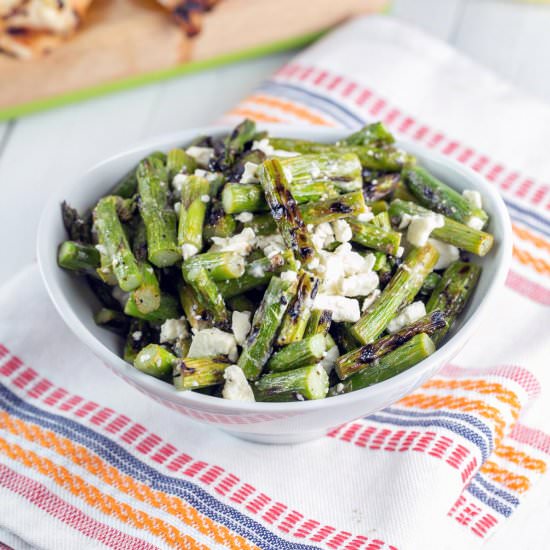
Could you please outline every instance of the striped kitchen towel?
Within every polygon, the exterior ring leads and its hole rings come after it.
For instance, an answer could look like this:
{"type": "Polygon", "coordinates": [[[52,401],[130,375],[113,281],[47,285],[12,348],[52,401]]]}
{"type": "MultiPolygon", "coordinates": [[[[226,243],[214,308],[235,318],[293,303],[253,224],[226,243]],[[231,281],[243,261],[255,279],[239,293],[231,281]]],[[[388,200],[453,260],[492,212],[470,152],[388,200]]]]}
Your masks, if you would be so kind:
{"type": "Polygon", "coordinates": [[[60,549],[87,548],[234,548],[364,550],[464,549],[481,545],[511,517],[522,501],[528,507],[535,483],[545,474],[550,460],[550,437],[543,432],[549,413],[547,358],[550,295],[547,188],[522,174],[543,175],[550,165],[545,149],[550,137],[550,110],[523,97],[438,43],[388,18],[369,18],[352,21],[299,56],[226,117],[231,123],[244,116],[277,122],[355,127],[368,120],[383,119],[399,135],[420,141],[473,166],[501,187],[513,215],[516,235],[516,260],[500,301],[485,316],[482,328],[455,361],[415,392],[388,409],[330,431],[320,440],[297,446],[264,446],[244,442],[196,423],[143,396],[112,373],[72,336],[49,302],[35,266],[29,267],[0,291],[0,547],[60,549]],[[520,143],[519,120],[529,125],[530,143],[520,143]]]}

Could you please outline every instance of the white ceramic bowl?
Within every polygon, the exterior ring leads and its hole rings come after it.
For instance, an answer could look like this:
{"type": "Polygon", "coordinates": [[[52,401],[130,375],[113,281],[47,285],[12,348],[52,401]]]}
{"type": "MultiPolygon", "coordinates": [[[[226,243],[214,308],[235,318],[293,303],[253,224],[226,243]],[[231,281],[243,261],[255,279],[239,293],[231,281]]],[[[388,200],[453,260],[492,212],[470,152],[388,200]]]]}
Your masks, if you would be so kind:
{"type": "MultiPolygon", "coordinates": [[[[490,254],[483,259],[475,258],[483,267],[479,283],[469,304],[443,346],[427,359],[401,374],[379,384],[351,393],[317,401],[282,403],[248,403],[231,401],[191,392],[178,392],[169,384],[139,372],[120,357],[122,341],[113,334],[96,326],[92,314],[99,304],[83,281],[58,267],[56,261],[57,247],[66,237],[60,214],[60,204],[63,199],[80,210],[88,208],[111,189],[114,183],[151,151],[164,150],[187,144],[199,134],[225,134],[228,128],[197,128],[155,139],[112,157],[94,167],[76,181],[66,181],[54,192],[43,213],[38,232],[38,260],[43,278],[52,301],[69,328],[110,368],[130,384],[157,401],[198,421],[215,426],[242,438],[265,443],[289,443],[305,441],[321,435],[332,427],[372,413],[395,402],[422,384],[461,349],[476,329],[489,302],[493,300],[504,282],[511,258],[511,227],[506,208],[496,190],[476,173],[455,162],[409,143],[399,143],[403,148],[418,157],[420,163],[441,179],[459,191],[472,189],[480,192],[491,219],[489,229],[496,236],[496,243],[490,254]]],[[[299,129],[276,126],[268,128],[271,134],[327,142],[339,139],[348,133],[344,130],[324,131],[313,129],[299,129]]],[[[90,372],[90,376],[102,374],[90,372]]]]}

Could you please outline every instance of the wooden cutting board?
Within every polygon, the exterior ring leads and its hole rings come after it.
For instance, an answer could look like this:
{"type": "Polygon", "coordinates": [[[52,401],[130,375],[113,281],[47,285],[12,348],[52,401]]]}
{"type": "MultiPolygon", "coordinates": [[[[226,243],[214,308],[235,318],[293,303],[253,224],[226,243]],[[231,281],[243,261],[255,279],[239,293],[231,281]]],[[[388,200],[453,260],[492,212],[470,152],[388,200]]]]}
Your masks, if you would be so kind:
{"type": "Polygon", "coordinates": [[[45,108],[193,70],[280,50],[305,43],[321,32],[355,14],[381,11],[386,0],[223,0],[210,12],[204,15],[202,32],[190,39],[163,9],[157,6],[154,0],[95,0],[83,25],[77,34],[60,47],[41,59],[22,61],[0,55],[0,120],[45,108]]]}

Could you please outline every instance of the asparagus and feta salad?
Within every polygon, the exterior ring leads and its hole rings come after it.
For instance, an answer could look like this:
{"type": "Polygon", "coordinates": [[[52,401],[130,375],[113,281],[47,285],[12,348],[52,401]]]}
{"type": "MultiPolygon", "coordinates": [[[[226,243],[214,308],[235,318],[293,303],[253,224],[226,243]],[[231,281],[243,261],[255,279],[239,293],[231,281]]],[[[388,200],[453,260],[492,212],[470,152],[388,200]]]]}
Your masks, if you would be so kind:
{"type": "Polygon", "coordinates": [[[289,401],[319,399],[360,389],[397,375],[433,353],[464,308],[477,283],[482,268],[470,259],[490,253],[494,237],[484,230],[489,220],[477,191],[459,193],[418,165],[414,157],[396,147],[394,138],[381,123],[370,124],[335,144],[273,137],[259,130],[247,119],[225,137],[201,136],[188,147],[149,154],[88,212],[80,214],[64,202],[61,213],[69,238],[58,247],[58,266],[84,276],[102,306],[95,314],[95,323],[124,337],[123,358],[138,370],[173,384],[177,390],[198,392],[240,401],[289,401]]]}

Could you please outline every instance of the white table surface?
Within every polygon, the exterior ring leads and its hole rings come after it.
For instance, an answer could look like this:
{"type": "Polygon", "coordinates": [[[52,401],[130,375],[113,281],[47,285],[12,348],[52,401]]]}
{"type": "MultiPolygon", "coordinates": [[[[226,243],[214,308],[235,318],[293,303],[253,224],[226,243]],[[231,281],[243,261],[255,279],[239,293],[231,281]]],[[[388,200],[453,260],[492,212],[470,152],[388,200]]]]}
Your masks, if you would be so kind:
{"type": "MultiPolygon", "coordinates": [[[[3,258],[0,264],[0,285],[35,258],[35,235],[41,208],[51,190],[62,180],[75,177],[95,162],[142,139],[183,128],[208,124],[228,109],[294,54],[289,52],[169,81],[0,124],[0,248],[3,258]]],[[[394,14],[447,41],[525,90],[550,101],[550,6],[491,0],[394,0],[394,14]]],[[[513,516],[484,547],[488,550],[505,550],[515,548],[538,550],[549,548],[550,475],[547,475],[513,516]]]]}

